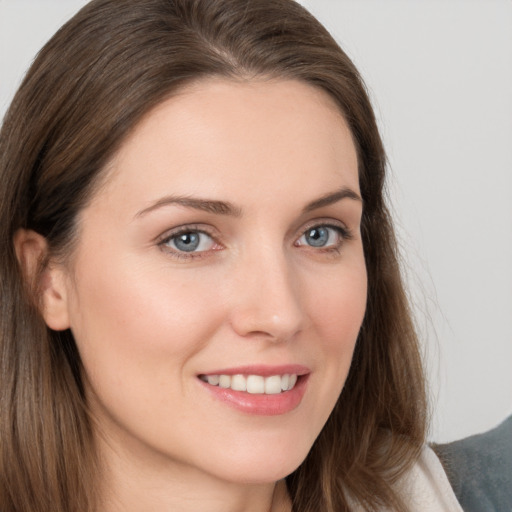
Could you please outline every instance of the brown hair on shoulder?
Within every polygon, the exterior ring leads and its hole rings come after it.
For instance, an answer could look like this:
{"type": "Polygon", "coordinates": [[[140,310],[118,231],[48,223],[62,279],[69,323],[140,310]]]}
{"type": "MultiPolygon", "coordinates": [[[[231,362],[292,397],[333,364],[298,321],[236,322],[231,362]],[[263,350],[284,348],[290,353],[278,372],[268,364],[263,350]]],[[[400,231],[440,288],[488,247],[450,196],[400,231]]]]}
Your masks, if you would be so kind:
{"type": "Polygon", "coordinates": [[[193,81],[215,75],[244,81],[256,77],[295,79],[322,89],[335,100],[350,128],[358,151],[360,184],[364,206],[362,233],[368,277],[368,303],[348,379],[332,414],[303,464],[286,479],[295,512],[341,512],[357,501],[370,511],[384,507],[406,510],[395,484],[417,458],[425,438],[426,406],[423,374],[419,349],[400,274],[394,234],[384,198],[386,158],[368,95],[359,73],[325,28],[293,0],[93,0],[56,33],[40,52],[21,85],[5,117],[0,134],[0,492],[0,509],[7,512],[92,512],[95,508],[98,470],[91,423],[82,386],[80,360],[71,333],[48,330],[38,310],[37,292],[25,284],[12,241],[18,228],[32,229],[46,238],[51,255],[67,255],[76,236],[76,217],[101,181],[102,171],[130,132],[151,109],[193,81]]]}

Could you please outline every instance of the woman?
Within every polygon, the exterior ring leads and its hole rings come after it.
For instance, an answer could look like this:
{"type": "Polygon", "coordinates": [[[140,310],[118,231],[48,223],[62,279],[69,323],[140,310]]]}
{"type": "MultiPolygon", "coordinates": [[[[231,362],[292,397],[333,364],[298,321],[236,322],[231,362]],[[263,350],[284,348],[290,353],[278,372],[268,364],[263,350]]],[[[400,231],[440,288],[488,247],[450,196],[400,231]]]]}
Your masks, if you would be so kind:
{"type": "Polygon", "coordinates": [[[450,511],[459,509],[441,472],[426,486],[439,467],[431,452],[425,451],[425,395],[420,356],[400,277],[391,225],[383,199],[385,157],[371,107],[358,72],[322,26],[297,4],[288,0],[94,0],[65,25],[42,50],[21,86],[5,119],[0,138],[2,259],[2,321],[2,452],[0,508],[8,511],[221,510],[282,511],[417,510],[424,502],[450,511]]]}

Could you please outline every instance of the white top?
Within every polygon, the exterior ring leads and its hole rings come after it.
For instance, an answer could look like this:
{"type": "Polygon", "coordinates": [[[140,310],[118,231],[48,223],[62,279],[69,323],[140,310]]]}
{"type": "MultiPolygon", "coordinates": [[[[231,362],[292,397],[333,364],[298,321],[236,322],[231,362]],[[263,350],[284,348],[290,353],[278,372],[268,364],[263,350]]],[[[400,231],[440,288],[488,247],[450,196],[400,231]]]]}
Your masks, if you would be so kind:
{"type": "MultiPolygon", "coordinates": [[[[397,482],[397,490],[401,495],[408,509],[412,512],[464,512],[457,500],[442,466],[440,461],[434,452],[429,447],[425,446],[419,459],[408,473],[407,473],[397,482]]],[[[360,505],[352,503],[350,508],[355,512],[364,512],[364,508],[360,505]]],[[[386,508],[381,512],[392,512],[390,509],[386,508]]]]}
{"type": "Polygon", "coordinates": [[[461,507],[456,498],[440,461],[432,449],[425,447],[420,458],[400,484],[403,491],[403,496],[411,511],[418,512],[463,512],[461,507]]]}

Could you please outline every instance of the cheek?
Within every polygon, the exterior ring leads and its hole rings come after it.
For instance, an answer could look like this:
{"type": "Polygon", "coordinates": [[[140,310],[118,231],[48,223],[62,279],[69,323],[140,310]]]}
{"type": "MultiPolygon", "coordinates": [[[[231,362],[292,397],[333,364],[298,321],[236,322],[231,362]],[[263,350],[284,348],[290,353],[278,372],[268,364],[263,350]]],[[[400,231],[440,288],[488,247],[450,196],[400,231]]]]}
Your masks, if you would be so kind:
{"type": "Polygon", "coordinates": [[[334,353],[344,353],[354,345],[365,313],[367,296],[367,279],[364,264],[358,264],[346,268],[324,280],[323,287],[319,287],[317,282],[315,287],[317,291],[310,294],[309,307],[310,314],[324,344],[325,349],[334,353]]]}
{"type": "Polygon", "coordinates": [[[329,276],[322,280],[310,281],[307,310],[315,335],[316,346],[312,347],[310,342],[308,347],[316,361],[316,371],[312,377],[319,389],[312,407],[315,412],[310,416],[316,418],[316,428],[320,429],[328,418],[342,390],[349,371],[357,338],[365,313],[367,294],[367,276],[362,257],[353,264],[338,268],[329,276]]]}
{"type": "Polygon", "coordinates": [[[108,272],[98,273],[92,259],[88,267],[83,266],[76,288],[81,293],[75,297],[73,331],[84,368],[86,387],[91,407],[100,425],[114,436],[118,436],[120,431],[129,433],[129,439],[139,439],[163,450],[180,443],[186,438],[187,425],[194,425],[194,411],[187,409],[185,397],[190,398],[192,377],[195,373],[194,361],[217,329],[222,318],[219,302],[212,297],[215,288],[207,287],[201,288],[202,279],[190,280],[159,266],[148,267],[127,259],[108,272]]]}
{"type": "Polygon", "coordinates": [[[76,288],[79,292],[72,304],[72,328],[86,372],[92,381],[109,379],[115,383],[128,380],[142,393],[148,390],[144,383],[169,382],[169,375],[179,375],[189,359],[201,349],[221,320],[221,314],[218,301],[213,300],[212,294],[206,286],[201,290],[201,279],[195,279],[193,283],[163,268],[150,269],[127,259],[103,274],[94,270],[97,266],[92,259],[87,267],[83,265],[76,288]]]}

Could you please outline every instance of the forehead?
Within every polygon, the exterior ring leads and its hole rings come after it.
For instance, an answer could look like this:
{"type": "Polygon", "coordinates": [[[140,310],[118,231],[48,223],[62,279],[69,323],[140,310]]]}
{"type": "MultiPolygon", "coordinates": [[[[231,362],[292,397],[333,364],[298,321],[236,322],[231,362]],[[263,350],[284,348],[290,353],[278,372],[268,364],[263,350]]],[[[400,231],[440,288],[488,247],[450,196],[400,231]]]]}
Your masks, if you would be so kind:
{"type": "Polygon", "coordinates": [[[164,191],[183,194],[202,195],[207,188],[209,195],[228,195],[261,191],[268,194],[269,190],[276,193],[284,188],[301,193],[301,186],[305,185],[312,195],[320,195],[326,190],[346,185],[358,191],[357,155],[350,131],[337,105],[327,93],[310,85],[294,80],[274,80],[238,81],[216,78],[197,82],[184,88],[148,113],[124,142],[109,166],[106,188],[115,188],[129,196],[134,185],[138,194],[156,195],[164,191]]]}

